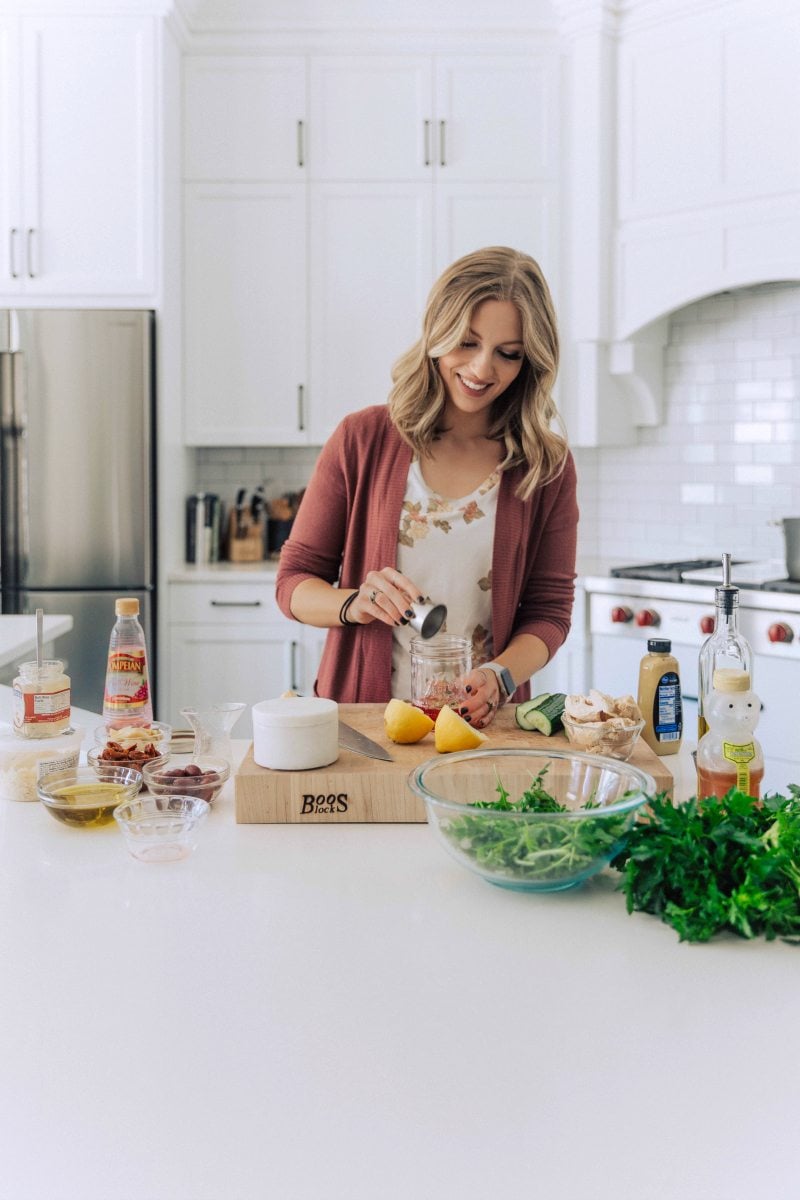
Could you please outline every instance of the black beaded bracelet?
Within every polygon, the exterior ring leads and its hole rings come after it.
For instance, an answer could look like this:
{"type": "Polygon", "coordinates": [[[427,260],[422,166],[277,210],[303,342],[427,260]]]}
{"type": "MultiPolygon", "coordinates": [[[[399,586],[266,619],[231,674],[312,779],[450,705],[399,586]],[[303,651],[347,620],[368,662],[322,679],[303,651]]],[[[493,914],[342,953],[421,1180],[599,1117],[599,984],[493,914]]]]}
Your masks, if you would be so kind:
{"type": "Polygon", "coordinates": [[[339,621],[342,626],[352,626],[358,624],[358,622],[352,621],[347,618],[347,612],[350,606],[358,594],[358,589],[349,595],[344,601],[341,606],[339,614],[339,621]]]}

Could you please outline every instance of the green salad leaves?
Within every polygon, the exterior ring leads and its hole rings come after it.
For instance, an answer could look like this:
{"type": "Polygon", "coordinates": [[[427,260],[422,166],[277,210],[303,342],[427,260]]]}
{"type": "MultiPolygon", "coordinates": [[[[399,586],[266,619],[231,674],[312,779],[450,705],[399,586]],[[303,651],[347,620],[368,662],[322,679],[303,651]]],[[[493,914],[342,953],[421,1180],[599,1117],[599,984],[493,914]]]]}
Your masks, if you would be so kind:
{"type": "MultiPolygon", "coordinates": [[[[559,880],[576,879],[597,869],[598,859],[610,859],[619,847],[625,832],[633,820],[633,813],[614,813],[591,820],[570,816],[563,820],[533,822],[493,820],[482,813],[471,813],[472,809],[522,813],[571,813],[567,806],[558,802],[543,786],[545,767],[534,778],[518,801],[512,801],[498,778],[497,785],[498,800],[472,803],[462,815],[447,820],[442,826],[442,832],[483,870],[523,883],[556,884],[559,880]]],[[[598,808],[597,804],[587,803],[583,809],[598,808]]]]}
{"type": "Polygon", "coordinates": [[[683,942],[705,942],[724,929],[745,938],[781,939],[800,945],[800,786],[790,785],[790,796],[770,795],[759,804],[734,789],[722,799],[691,800],[677,806],[663,793],[650,802],[611,865],[622,873],[620,888],[625,893],[628,912],[639,911],[655,914],[675,929],[683,942]]]}

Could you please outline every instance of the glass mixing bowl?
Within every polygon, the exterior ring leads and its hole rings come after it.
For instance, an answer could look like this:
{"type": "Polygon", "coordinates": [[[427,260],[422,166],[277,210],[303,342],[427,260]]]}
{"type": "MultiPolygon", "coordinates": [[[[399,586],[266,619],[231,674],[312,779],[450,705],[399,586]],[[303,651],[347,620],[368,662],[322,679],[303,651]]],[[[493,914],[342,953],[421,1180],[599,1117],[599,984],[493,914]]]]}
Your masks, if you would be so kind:
{"type": "Polygon", "coordinates": [[[409,787],[425,801],[428,822],[444,847],[457,862],[492,883],[512,890],[551,891],[573,887],[604,869],[621,848],[638,811],[657,792],[654,778],[627,763],[577,752],[540,749],[481,749],[437,756],[421,764],[409,775],[409,787]],[[511,806],[545,791],[560,811],[518,811],[511,806]],[[503,810],[481,806],[498,801],[507,805],[503,810]]]}

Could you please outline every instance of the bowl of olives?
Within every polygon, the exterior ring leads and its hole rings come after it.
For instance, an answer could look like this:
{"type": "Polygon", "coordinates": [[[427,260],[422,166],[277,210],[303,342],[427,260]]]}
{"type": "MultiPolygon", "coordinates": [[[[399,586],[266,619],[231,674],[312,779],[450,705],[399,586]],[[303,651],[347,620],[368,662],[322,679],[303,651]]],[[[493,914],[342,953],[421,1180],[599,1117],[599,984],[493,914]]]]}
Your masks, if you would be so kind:
{"type": "Polygon", "coordinates": [[[209,804],[213,803],[230,775],[230,764],[222,757],[207,755],[195,755],[187,764],[185,756],[174,755],[147,762],[142,765],[143,785],[152,796],[165,796],[169,795],[202,799],[209,804]]]}

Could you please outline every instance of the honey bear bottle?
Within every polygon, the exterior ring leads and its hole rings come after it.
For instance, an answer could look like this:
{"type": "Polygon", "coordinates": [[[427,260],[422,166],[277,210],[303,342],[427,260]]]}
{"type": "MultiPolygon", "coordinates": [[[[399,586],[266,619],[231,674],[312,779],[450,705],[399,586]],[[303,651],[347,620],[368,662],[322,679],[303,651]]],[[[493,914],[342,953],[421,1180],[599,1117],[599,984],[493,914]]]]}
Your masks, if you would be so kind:
{"type": "Polygon", "coordinates": [[[735,668],[721,668],[714,671],[712,689],[708,696],[705,715],[710,729],[700,740],[697,751],[698,799],[710,796],[722,798],[732,787],[758,800],[764,772],[764,762],[761,747],[753,735],[760,716],[760,701],[751,688],[749,673],[735,668]]]}

